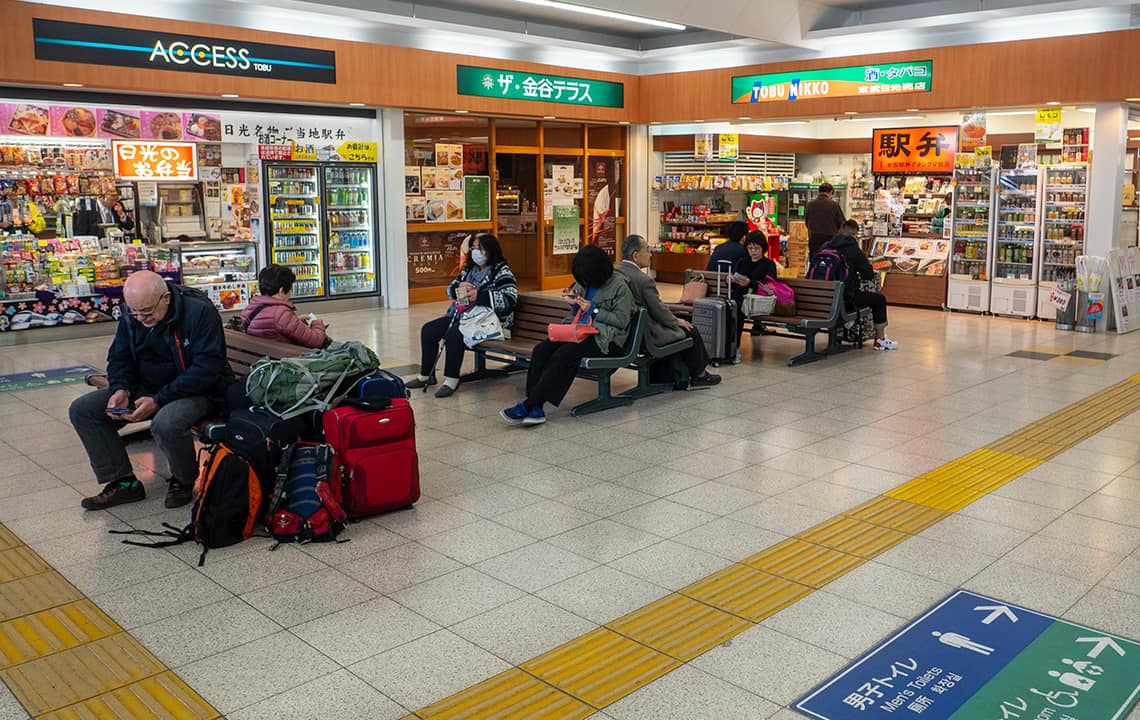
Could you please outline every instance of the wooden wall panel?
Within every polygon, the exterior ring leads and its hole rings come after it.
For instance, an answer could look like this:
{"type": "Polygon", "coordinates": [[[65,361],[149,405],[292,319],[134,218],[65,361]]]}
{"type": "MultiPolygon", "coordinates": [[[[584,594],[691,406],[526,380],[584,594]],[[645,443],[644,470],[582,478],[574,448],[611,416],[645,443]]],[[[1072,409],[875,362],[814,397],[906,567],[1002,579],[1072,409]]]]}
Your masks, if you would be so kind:
{"type": "Polygon", "coordinates": [[[729,120],[746,115],[753,119],[839,116],[845,111],[883,113],[915,108],[928,111],[1011,106],[1032,106],[1053,100],[1069,104],[1119,100],[1140,95],[1140,74],[1133,72],[1131,60],[1140,41],[1140,29],[1100,34],[938,48],[886,54],[873,54],[702,71],[664,74],[642,77],[640,109],[643,121],[729,120]],[[822,99],[735,105],[730,101],[732,76],[929,59],[933,61],[933,89],[930,93],[822,99]]]}
{"type": "Polygon", "coordinates": [[[477,113],[530,116],[552,115],[567,119],[615,122],[637,118],[640,77],[582,70],[405,48],[274,33],[224,26],[168,20],[4,0],[0,0],[0,17],[4,17],[4,41],[0,43],[0,84],[57,87],[66,82],[83,83],[88,90],[120,91],[145,94],[217,97],[224,93],[238,93],[244,99],[340,105],[361,101],[371,106],[431,110],[465,109],[477,113]],[[32,24],[33,17],[66,21],[172,32],[241,41],[326,49],[336,52],[337,84],[310,83],[44,61],[35,60],[32,24]],[[557,74],[625,83],[625,109],[583,107],[565,104],[459,96],[456,92],[456,64],[487,66],[517,71],[557,74]]]}

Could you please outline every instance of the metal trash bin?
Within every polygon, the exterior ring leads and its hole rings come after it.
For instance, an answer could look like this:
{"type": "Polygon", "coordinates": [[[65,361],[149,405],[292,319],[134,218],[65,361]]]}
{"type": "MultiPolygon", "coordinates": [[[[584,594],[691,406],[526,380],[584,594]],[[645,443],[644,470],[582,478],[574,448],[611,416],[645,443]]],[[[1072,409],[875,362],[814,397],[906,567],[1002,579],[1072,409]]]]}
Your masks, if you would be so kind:
{"type": "Polygon", "coordinates": [[[1096,323],[1102,314],[1089,315],[1090,303],[1099,303],[1103,309],[1104,293],[1096,292],[1090,292],[1079,290],[1075,296],[1077,313],[1075,327],[1076,332],[1091,333],[1096,332],[1096,323]]]}
{"type": "Polygon", "coordinates": [[[1057,290],[1070,293],[1070,299],[1067,307],[1063,310],[1058,308],[1056,312],[1056,330],[1063,331],[1071,331],[1075,330],[1078,301],[1078,294],[1075,289],[1075,282],[1072,280],[1062,280],[1058,282],[1057,290]]]}

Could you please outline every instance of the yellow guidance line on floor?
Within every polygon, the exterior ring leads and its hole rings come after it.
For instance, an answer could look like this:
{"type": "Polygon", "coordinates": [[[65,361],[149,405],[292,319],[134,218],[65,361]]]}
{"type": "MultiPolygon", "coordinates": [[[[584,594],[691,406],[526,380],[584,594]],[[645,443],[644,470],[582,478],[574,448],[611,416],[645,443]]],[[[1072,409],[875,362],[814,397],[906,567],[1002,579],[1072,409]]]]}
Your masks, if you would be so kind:
{"type": "Polygon", "coordinates": [[[1139,409],[1140,373],[899,486],[890,491],[777,544],[508,671],[425,708],[404,720],[532,720],[583,717],[628,695],[676,667],[717,646],[900,543],[1139,409]]]}
{"type": "MultiPolygon", "coordinates": [[[[542,655],[408,716],[405,720],[570,720],[587,717],[740,633],[1140,408],[1140,373],[891,490],[542,655]]],[[[53,720],[160,718],[167,720],[210,720],[220,714],[9,531],[0,524],[0,676],[31,716],[53,720]]]]}

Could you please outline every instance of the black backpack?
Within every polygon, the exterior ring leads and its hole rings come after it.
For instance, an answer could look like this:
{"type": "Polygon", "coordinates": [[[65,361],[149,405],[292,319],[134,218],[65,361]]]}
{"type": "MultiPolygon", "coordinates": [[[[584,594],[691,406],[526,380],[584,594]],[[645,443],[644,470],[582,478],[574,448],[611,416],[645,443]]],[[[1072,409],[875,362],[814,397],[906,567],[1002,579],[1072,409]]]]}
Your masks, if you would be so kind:
{"type": "Polygon", "coordinates": [[[195,501],[192,507],[190,524],[180,528],[163,522],[164,531],[154,532],[137,530],[125,531],[108,531],[114,534],[138,534],[157,537],[169,537],[169,540],[147,543],[130,540],[122,540],[126,544],[148,547],[167,547],[193,541],[199,543],[203,548],[197,565],[201,566],[209,549],[237,544],[250,536],[259,523],[263,506],[261,484],[251,464],[245,459],[219,442],[203,450],[206,459],[194,489],[195,501]]]}
{"type": "Polygon", "coordinates": [[[850,270],[845,255],[839,250],[825,245],[816,255],[812,257],[807,267],[806,278],[813,280],[839,281],[844,283],[844,293],[845,297],[853,294],[858,289],[852,281],[850,270]]]}

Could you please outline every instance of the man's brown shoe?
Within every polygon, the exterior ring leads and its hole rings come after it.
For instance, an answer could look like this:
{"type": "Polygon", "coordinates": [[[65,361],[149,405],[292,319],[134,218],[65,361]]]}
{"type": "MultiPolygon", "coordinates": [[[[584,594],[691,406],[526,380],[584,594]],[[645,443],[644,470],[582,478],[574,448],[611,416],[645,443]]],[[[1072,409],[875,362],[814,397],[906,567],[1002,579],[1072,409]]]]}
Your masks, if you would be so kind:
{"type": "Polygon", "coordinates": [[[104,488],[98,495],[85,498],[81,501],[81,507],[90,510],[100,510],[124,504],[142,501],[146,496],[145,490],[141,483],[134,482],[133,486],[128,486],[116,481],[105,484],[104,488]]]}
{"type": "Polygon", "coordinates": [[[168,489],[164,503],[165,507],[171,509],[181,507],[189,503],[193,498],[193,486],[181,483],[173,479],[168,482],[168,489]]]}

